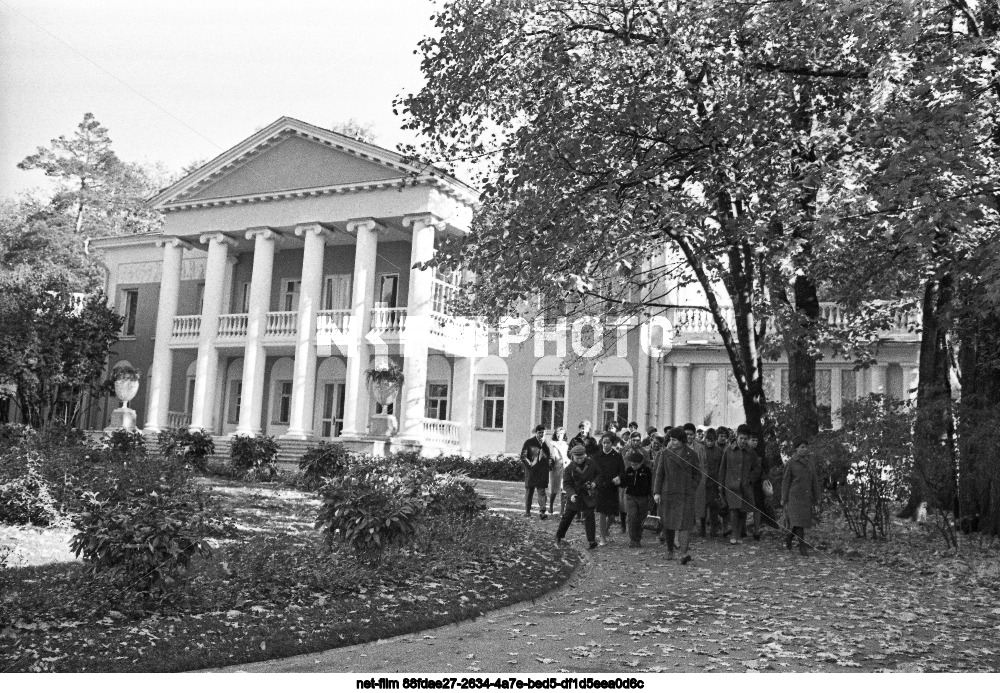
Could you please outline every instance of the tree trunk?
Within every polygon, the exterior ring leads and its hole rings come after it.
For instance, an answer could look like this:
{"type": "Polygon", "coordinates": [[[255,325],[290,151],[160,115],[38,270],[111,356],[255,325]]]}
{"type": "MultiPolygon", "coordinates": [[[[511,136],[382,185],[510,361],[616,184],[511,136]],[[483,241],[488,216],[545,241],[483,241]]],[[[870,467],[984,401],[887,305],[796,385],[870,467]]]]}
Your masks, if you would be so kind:
{"type": "Polygon", "coordinates": [[[959,408],[959,509],[964,520],[962,529],[1000,536],[1000,458],[996,455],[1000,446],[1000,347],[995,332],[1000,320],[999,313],[968,310],[958,322],[957,332],[959,337],[959,362],[961,377],[961,402],[959,408]]]}
{"type": "Polygon", "coordinates": [[[955,457],[952,442],[952,407],[950,377],[951,367],[948,341],[953,293],[953,277],[946,273],[938,279],[929,279],[925,285],[922,309],[923,322],[922,326],[916,423],[914,433],[914,474],[911,478],[910,499],[899,517],[912,517],[923,499],[938,510],[951,511],[955,497],[955,457]]]}
{"type": "Polygon", "coordinates": [[[793,323],[783,337],[788,360],[789,401],[793,412],[792,425],[792,437],[814,438],[819,433],[819,420],[816,393],[816,370],[817,358],[810,353],[810,337],[815,334],[816,326],[820,316],[820,308],[816,284],[809,278],[801,275],[796,278],[793,286],[795,311],[793,323]]]}

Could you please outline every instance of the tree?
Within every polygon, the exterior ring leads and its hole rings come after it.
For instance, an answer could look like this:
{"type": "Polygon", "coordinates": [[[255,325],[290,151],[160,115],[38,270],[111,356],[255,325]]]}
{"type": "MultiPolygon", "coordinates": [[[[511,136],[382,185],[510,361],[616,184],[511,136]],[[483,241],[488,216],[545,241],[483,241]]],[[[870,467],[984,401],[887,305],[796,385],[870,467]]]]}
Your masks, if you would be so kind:
{"type": "Polygon", "coordinates": [[[160,218],[145,202],[155,191],[155,185],[141,166],[123,161],[113,151],[107,129],[90,113],[86,113],[74,134],[69,137],[64,135],[52,140],[50,148],[38,147],[37,151],[20,162],[17,167],[26,170],[38,169],[62,183],[50,202],[54,210],[71,214],[76,234],[91,236],[118,235],[156,230],[160,218]]]}
{"type": "Polygon", "coordinates": [[[365,143],[374,143],[376,138],[373,123],[362,123],[353,118],[351,118],[346,121],[338,121],[333,124],[330,129],[338,133],[365,143]]]}
{"type": "Polygon", "coordinates": [[[889,37],[904,2],[873,7],[856,3],[737,3],[709,0],[690,2],[491,2],[455,0],[435,17],[440,36],[422,41],[425,88],[401,101],[411,127],[424,135],[426,159],[483,163],[483,206],[468,237],[442,249],[439,262],[467,265],[482,278],[472,293],[479,310],[497,316],[537,292],[550,304],[573,296],[581,310],[593,309],[595,301],[631,315],[673,307],[663,299],[664,284],[698,283],[730,359],[749,423],[764,425],[763,357],[775,351],[767,320],[773,317],[794,365],[793,394],[806,413],[805,429],[816,432],[815,362],[824,339],[858,337],[861,333],[832,334],[819,319],[819,283],[813,276],[817,225],[830,163],[843,154],[859,96],[867,93],[870,70],[892,47],[889,37]],[[682,263],[658,261],[665,245],[682,258],[682,263]]]}

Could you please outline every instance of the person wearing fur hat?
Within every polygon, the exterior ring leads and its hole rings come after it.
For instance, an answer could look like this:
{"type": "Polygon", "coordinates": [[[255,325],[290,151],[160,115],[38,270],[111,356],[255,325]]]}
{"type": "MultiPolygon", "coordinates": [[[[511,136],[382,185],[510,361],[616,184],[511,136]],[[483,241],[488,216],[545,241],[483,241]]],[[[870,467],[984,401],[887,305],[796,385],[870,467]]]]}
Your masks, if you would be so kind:
{"type": "Polygon", "coordinates": [[[781,499],[792,530],[786,541],[786,548],[791,551],[793,539],[797,537],[799,541],[799,550],[802,555],[808,555],[808,551],[804,538],[804,529],[811,527],[814,507],[819,504],[821,496],[821,488],[814,462],[808,449],[807,441],[802,437],[794,441],[795,451],[785,468],[782,483],[781,499]]]}
{"type": "Polygon", "coordinates": [[[761,477],[761,466],[758,456],[748,447],[751,431],[747,424],[742,424],[737,428],[736,445],[725,450],[720,466],[719,478],[723,491],[725,503],[729,509],[730,531],[730,544],[741,544],[741,537],[744,530],[748,512],[754,509],[754,485],[761,477]]]}
{"type": "Polygon", "coordinates": [[[582,445],[577,445],[570,450],[571,463],[567,465],[564,471],[563,482],[564,493],[568,495],[568,501],[556,533],[556,544],[560,546],[571,524],[578,513],[583,514],[585,530],[590,549],[597,548],[594,510],[595,504],[594,494],[597,474],[596,464],[587,455],[586,448],[582,445]]]}
{"type": "MultiPolygon", "coordinates": [[[[701,470],[697,455],[687,444],[687,437],[683,428],[677,427],[670,430],[669,437],[666,448],[660,452],[653,484],[654,499],[659,505],[661,524],[661,541],[667,545],[667,559],[673,559],[676,532],[686,531],[688,537],[694,525],[695,517],[695,493],[701,477],[701,470]]],[[[680,547],[683,553],[682,564],[690,562],[686,541],[684,546],[680,547]]]]}

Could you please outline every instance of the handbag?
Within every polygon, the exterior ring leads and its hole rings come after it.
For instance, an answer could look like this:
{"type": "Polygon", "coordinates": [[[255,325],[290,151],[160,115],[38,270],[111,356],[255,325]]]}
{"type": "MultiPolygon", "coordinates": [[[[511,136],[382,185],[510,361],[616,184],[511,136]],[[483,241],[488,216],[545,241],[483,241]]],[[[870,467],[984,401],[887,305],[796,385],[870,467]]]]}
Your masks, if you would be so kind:
{"type": "Polygon", "coordinates": [[[769,498],[773,496],[773,487],[770,480],[765,479],[762,484],[762,488],[765,496],[769,498]]]}

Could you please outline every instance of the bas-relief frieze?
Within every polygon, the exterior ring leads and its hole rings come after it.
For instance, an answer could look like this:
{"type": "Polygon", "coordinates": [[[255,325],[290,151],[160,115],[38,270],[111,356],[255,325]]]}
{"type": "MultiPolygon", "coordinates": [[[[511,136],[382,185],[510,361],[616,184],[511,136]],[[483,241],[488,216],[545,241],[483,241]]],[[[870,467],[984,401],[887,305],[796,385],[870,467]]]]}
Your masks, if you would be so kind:
{"type": "MultiPolygon", "coordinates": [[[[149,262],[125,263],[118,266],[118,284],[129,284],[160,283],[162,275],[162,263],[158,261],[147,261],[149,262]]],[[[206,258],[192,258],[181,261],[181,281],[205,279],[206,270],[206,258]]]]}

